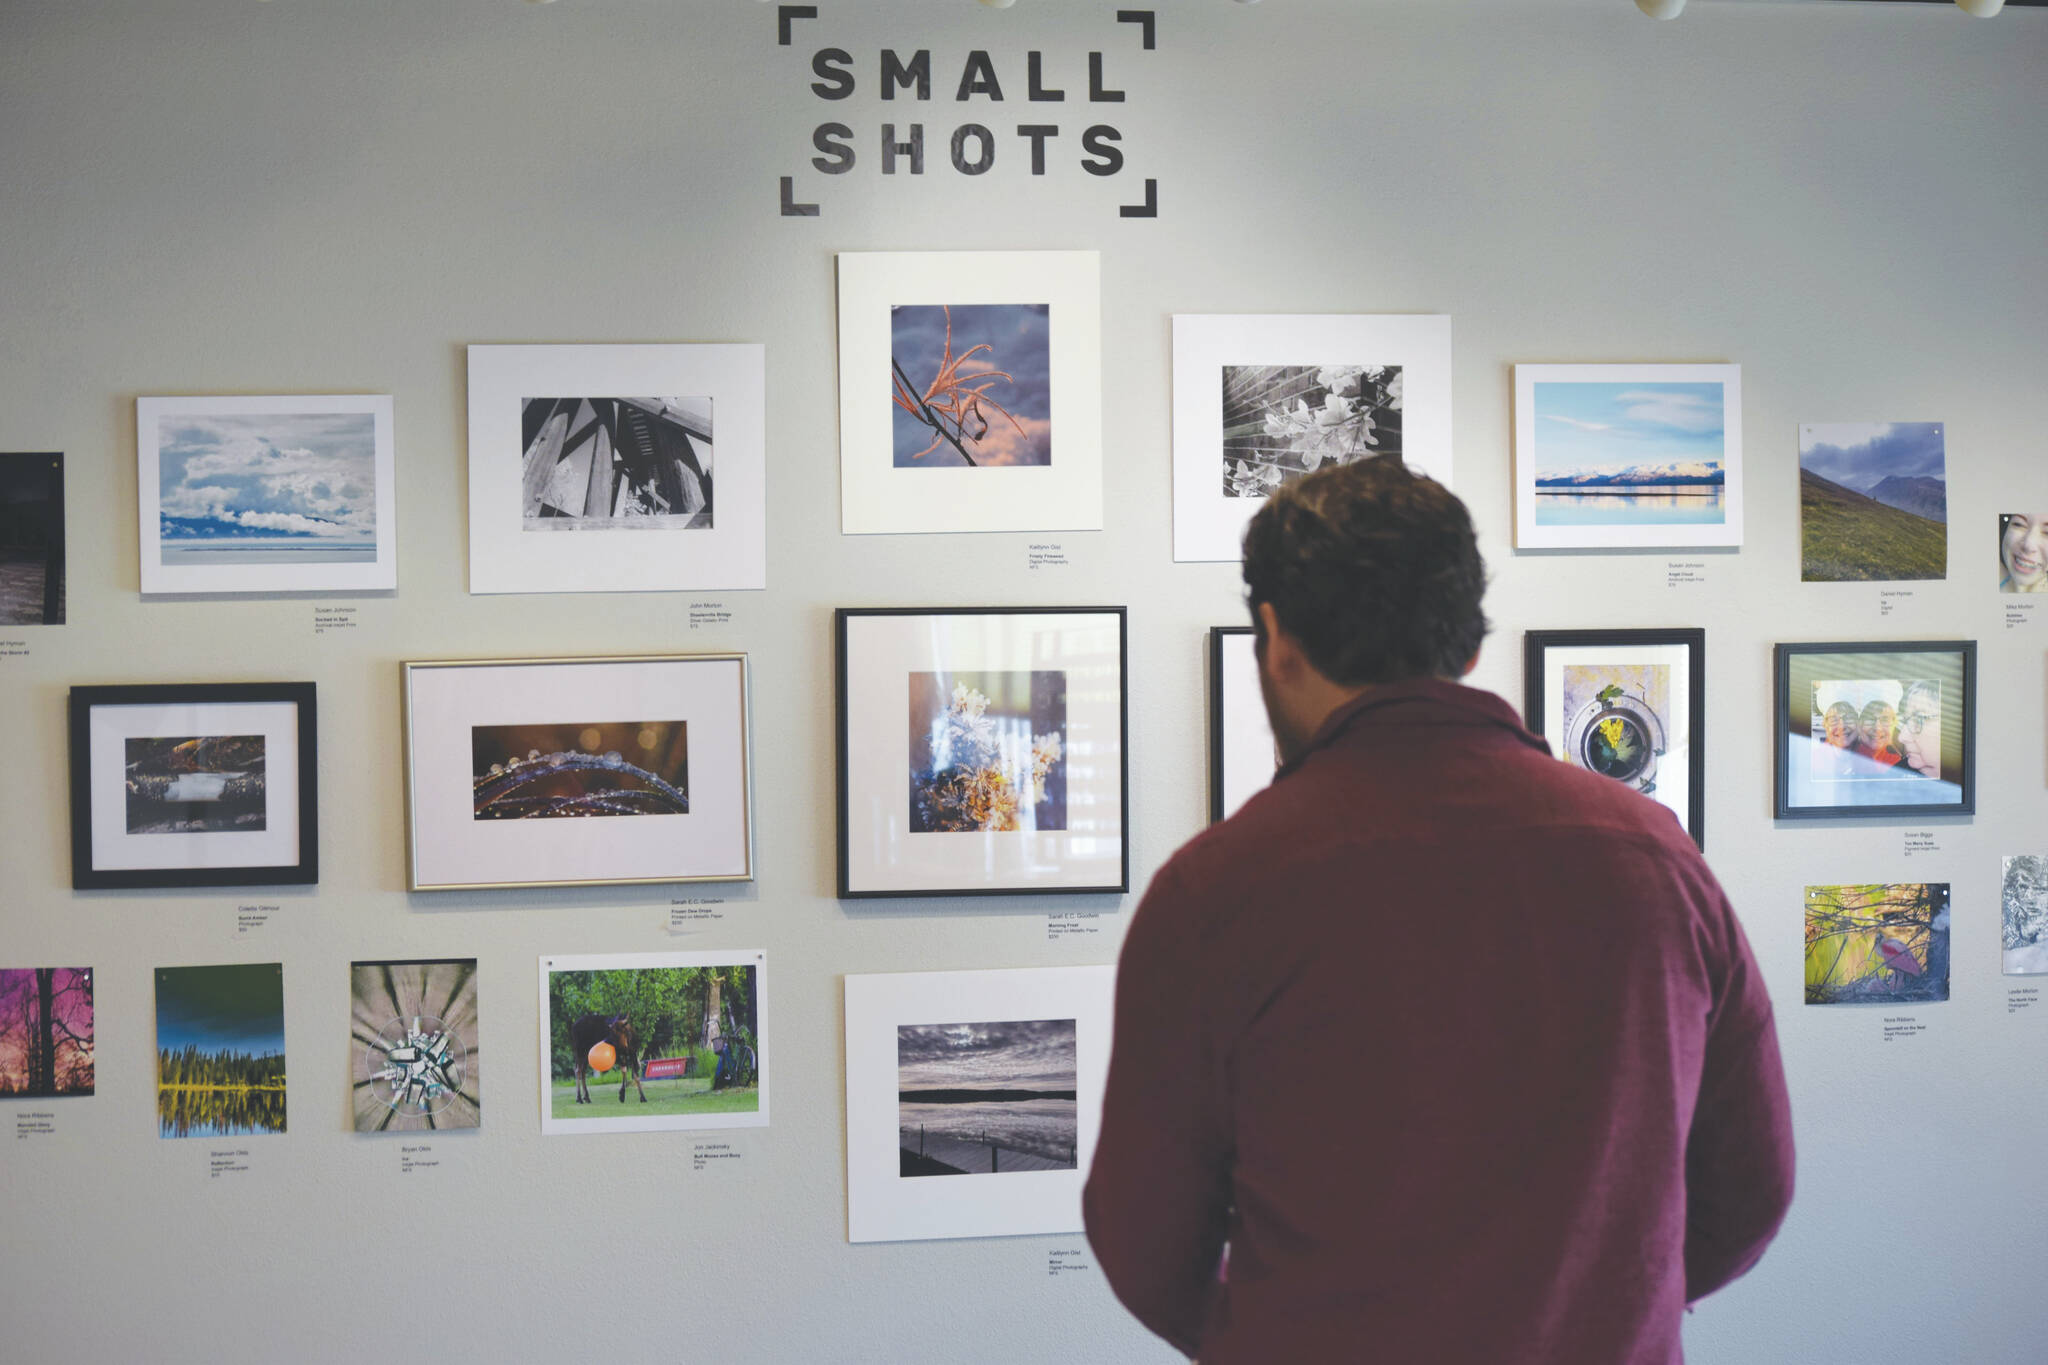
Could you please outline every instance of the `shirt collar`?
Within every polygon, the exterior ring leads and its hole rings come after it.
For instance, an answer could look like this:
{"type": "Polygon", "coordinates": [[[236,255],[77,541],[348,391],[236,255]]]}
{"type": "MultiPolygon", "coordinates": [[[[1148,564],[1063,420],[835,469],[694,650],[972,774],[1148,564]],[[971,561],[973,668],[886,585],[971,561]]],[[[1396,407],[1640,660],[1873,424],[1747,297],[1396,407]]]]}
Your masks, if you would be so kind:
{"type": "Polygon", "coordinates": [[[1327,717],[1299,756],[1279,769],[1275,779],[1298,769],[1310,756],[1334,744],[1353,729],[1400,725],[1476,726],[1501,729],[1522,744],[1548,754],[1551,750],[1544,740],[1525,729],[1515,711],[1498,695],[1444,679],[1421,678],[1371,687],[1357,697],[1339,706],[1327,717]]]}

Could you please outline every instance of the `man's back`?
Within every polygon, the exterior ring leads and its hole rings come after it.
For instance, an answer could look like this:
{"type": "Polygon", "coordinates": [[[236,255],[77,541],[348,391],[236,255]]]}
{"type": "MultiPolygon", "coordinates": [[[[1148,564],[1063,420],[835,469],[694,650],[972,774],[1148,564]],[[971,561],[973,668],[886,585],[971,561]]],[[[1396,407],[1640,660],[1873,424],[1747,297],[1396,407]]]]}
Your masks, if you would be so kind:
{"type": "Polygon", "coordinates": [[[1676,1362],[1680,1308],[1748,1267],[1782,1216],[1791,1180],[1789,1130],[1767,997],[1726,900],[1670,814],[1618,785],[1556,763],[1493,696],[1432,680],[1384,687],[1335,714],[1311,752],[1235,817],[1190,844],[1160,873],[1132,925],[1120,976],[1116,1052],[1089,1199],[1090,1231],[1112,1284],[1147,1324],[1212,1365],[1245,1360],[1676,1362]],[[1235,1204],[1227,1292],[1200,1305],[1226,1202],[1235,1204]]]}

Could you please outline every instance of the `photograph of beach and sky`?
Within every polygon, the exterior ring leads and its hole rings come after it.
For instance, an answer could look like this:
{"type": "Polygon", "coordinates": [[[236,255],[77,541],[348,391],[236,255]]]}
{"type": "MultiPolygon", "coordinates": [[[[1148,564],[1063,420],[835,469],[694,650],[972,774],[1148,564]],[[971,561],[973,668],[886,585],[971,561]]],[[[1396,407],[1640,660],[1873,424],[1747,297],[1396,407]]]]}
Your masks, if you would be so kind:
{"type": "Polygon", "coordinates": [[[1052,464],[1049,304],[896,305],[891,308],[893,466],[900,468],[1040,466],[1052,464]]]}
{"type": "Polygon", "coordinates": [[[157,423],[159,554],[162,566],[317,564],[371,564],[377,560],[375,414],[367,412],[240,413],[178,413],[160,414],[157,423]]]}
{"type": "Polygon", "coordinates": [[[1800,446],[1802,581],[1884,581],[1945,579],[1947,558],[1944,424],[1938,422],[1802,424],[1800,446]]]}
{"type": "Polygon", "coordinates": [[[1660,382],[1540,381],[1535,383],[1533,477],[1537,527],[1721,526],[1727,522],[1724,386],[1717,382],[1660,382]]]}
{"type": "Polygon", "coordinates": [[[900,1175],[910,1177],[1076,1169],[1078,1137],[1076,1023],[1075,1019],[902,1025],[897,1030],[900,1175]]]}

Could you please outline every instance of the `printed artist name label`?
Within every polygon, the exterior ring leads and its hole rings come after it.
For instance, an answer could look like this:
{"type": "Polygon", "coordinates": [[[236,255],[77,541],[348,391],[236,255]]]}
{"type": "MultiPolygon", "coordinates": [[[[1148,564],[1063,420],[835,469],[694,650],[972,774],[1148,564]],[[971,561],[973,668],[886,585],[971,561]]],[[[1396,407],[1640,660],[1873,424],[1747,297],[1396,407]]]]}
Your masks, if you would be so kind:
{"type": "Polygon", "coordinates": [[[1903,856],[1910,857],[1917,853],[1926,854],[1939,852],[1939,844],[1934,831],[1904,831],[1902,842],[1903,856]]]}
{"type": "Polygon", "coordinates": [[[1685,586],[1702,586],[1706,581],[1705,562],[1668,562],[1667,567],[1667,586],[1673,588],[1685,586]]]}
{"type": "Polygon", "coordinates": [[[688,627],[692,630],[730,626],[733,618],[733,613],[720,602],[691,602],[688,609],[688,627]]]}
{"type": "Polygon", "coordinates": [[[226,1176],[246,1174],[250,1169],[248,1149],[211,1149],[207,1153],[209,1179],[217,1179],[226,1176]]]}
{"type": "Polygon", "coordinates": [[[2040,991],[2037,987],[2014,987],[2008,989],[2007,1003],[2009,1016],[2034,1007],[2039,1003],[2040,991]]]}
{"type": "Polygon", "coordinates": [[[1027,546],[1026,565],[1029,570],[1057,567],[1068,567],[1069,558],[1060,543],[1034,543],[1027,546]]]}
{"type": "Polygon", "coordinates": [[[266,928],[272,915],[278,912],[281,907],[277,905],[238,905],[235,909],[235,932],[238,937],[248,935],[266,928]]]}
{"type": "Polygon", "coordinates": [[[1051,1250],[1048,1254],[1047,1271],[1048,1277],[1057,1277],[1066,1274],[1089,1271],[1092,1267],[1084,1250],[1076,1248],[1051,1250]]]}
{"type": "Polygon", "coordinates": [[[55,1113],[41,1111],[15,1111],[17,1141],[56,1136],[55,1113]]]}
{"type": "Polygon", "coordinates": [[[1047,916],[1047,940],[1071,937],[1099,935],[1100,929],[1098,912],[1053,912],[1047,916]]]}
{"type": "Polygon", "coordinates": [[[415,1144],[400,1146],[400,1174],[409,1174],[424,1170],[434,1169],[441,1165],[441,1159],[433,1154],[434,1149],[430,1144],[415,1144]]]}
{"type": "Polygon", "coordinates": [[[0,657],[27,657],[31,653],[27,640],[0,640],[0,657]]]}
{"type": "Polygon", "coordinates": [[[1879,614],[1881,618],[1890,616],[1896,608],[1915,595],[1914,590],[1906,589],[1888,589],[1879,591],[1879,614]]]}
{"type": "Polygon", "coordinates": [[[722,908],[725,903],[721,898],[693,898],[672,899],[668,925],[674,929],[697,923],[722,920],[725,916],[722,908]]]}
{"type": "Polygon", "coordinates": [[[2038,604],[2030,602],[2010,602],[2005,603],[2004,616],[2005,625],[2008,630],[2032,624],[2038,604]]]}
{"type": "Polygon", "coordinates": [[[730,1143],[695,1143],[692,1153],[692,1169],[699,1171],[706,1169],[709,1163],[716,1161],[734,1161],[742,1159],[743,1154],[733,1149],[730,1143]]]}
{"type": "Polygon", "coordinates": [[[318,636],[357,629],[358,624],[357,615],[358,609],[354,607],[336,607],[315,605],[312,610],[313,633],[318,636]]]}
{"type": "Polygon", "coordinates": [[[1912,1039],[1926,1032],[1926,1025],[1919,1023],[1913,1016],[1884,1016],[1882,1020],[1881,1037],[1885,1043],[1912,1039]]]}

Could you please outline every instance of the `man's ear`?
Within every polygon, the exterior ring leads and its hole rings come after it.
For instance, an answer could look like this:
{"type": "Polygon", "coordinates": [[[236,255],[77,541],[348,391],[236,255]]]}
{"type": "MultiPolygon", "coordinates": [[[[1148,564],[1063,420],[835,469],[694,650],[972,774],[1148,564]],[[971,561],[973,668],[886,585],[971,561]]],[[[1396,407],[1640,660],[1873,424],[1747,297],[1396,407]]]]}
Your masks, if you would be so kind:
{"type": "Polygon", "coordinates": [[[1305,659],[1300,643],[1279,622],[1276,611],[1271,602],[1257,603],[1256,610],[1267,670],[1276,679],[1291,680],[1298,675],[1305,659]]]}
{"type": "Polygon", "coordinates": [[[1468,676],[1475,670],[1480,658],[1480,651],[1475,652],[1460,671],[1460,677],[1468,676]]]}

